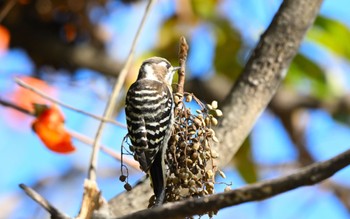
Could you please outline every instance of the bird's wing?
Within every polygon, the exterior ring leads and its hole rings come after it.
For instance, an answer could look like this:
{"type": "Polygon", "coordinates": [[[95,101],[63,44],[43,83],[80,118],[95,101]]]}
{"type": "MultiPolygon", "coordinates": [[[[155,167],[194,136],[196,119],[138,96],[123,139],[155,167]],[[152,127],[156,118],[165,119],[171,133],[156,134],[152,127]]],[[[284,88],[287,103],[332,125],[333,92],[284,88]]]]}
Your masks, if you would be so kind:
{"type": "Polygon", "coordinates": [[[171,120],[172,104],[172,98],[171,93],[167,87],[160,83],[140,83],[136,82],[129,89],[126,101],[126,113],[128,128],[128,134],[132,144],[131,148],[134,152],[135,159],[139,162],[142,170],[147,172],[154,161],[157,154],[163,147],[165,143],[169,139],[165,139],[170,127],[169,120],[171,120]]]}

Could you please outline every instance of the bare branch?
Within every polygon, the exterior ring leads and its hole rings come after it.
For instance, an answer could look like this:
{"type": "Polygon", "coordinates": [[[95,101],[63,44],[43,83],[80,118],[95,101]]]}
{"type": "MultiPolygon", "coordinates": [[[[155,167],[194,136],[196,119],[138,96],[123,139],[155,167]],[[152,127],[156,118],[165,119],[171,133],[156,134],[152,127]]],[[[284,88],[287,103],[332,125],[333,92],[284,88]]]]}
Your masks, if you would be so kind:
{"type": "Polygon", "coordinates": [[[51,218],[56,219],[69,219],[70,217],[61,212],[50,204],[49,202],[38,193],[34,190],[24,184],[20,184],[19,187],[23,190],[24,190],[27,195],[40,205],[47,211],[51,214],[51,218]]]}
{"type": "MultiPolygon", "coordinates": [[[[72,130],[66,129],[72,137],[88,145],[92,145],[93,141],[94,140],[82,134],[72,130]]],[[[101,144],[100,147],[101,151],[105,153],[110,156],[119,161],[121,161],[121,157],[122,155],[109,147],[105,146],[101,144]]],[[[130,167],[135,168],[133,169],[141,171],[139,165],[139,163],[133,159],[131,159],[128,157],[123,157],[123,163],[130,167]]]]}
{"type": "Polygon", "coordinates": [[[316,163],[301,169],[294,173],[286,176],[249,185],[239,189],[217,194],[207,197],[196,199],[182,201],[175,203],[169,203],[156,208],[141,211],[119,218],[122,219],[127,219],[150,218],[154,219],[169,218],[182,218],[189,216],[203,214],[209,211],[216,211],[229,206],[232,206],[248,202],[261,200],[295,189],[302,186],[313,185],[322,181],[330,177],[340,170],[349,165],[350,165],[350,150],[348,150],[328,160],[322,162],[316,163]]]}
{"type": "Polygon", "coordinates": [[[271,24],[261,37],[260,41],[249,59],[242,73],[224,102],[223,110],[224,116],[216,132],[219,139],[222,139],[219,150],[222,154],[221,158],[219,162],[225,164],[229,162],[234,154],[238,151],[242,143],[252,128],[255,122],[267,105],[277,90],[285,76],[290,63],[298,51],[299,46],[304,36],[316,17],[320,7],[322,0],[285,0],[281,5],[271,24]]]}
{"type": "Polygon", "coordinates": [[[17,0],[8,0],[5,4],[5,6],[1,9],[0,14],[0,24],[6,16],[16,4],[17,2],[17,0]]]}
{"type": "Polygon", "coordinates": [[[184,88],[186,69],[186,63],[188,51],[188,45],[184,36],[183,35],[180,39],[179,56],[179,64],[181,68],[178,72],[178,77],[177,92],[181,94],[185,93],[184,92],[184,88]]]}
{"type": "Polygon", "coordinates": [[[76,108],[60,101],[56,99],[51,97],[38,89],[26,83],[18,78],[15,78],[15,82],[20,86],[37,94],[45,99],[46,99],[54,103],[66,108],[77,112],[98,120],[103,121],[116,125],[120,127],[126,128],[126,125],[123,124],[114,120],[112,120],[108,118],[104,118],[90,113],[76,108]]]}

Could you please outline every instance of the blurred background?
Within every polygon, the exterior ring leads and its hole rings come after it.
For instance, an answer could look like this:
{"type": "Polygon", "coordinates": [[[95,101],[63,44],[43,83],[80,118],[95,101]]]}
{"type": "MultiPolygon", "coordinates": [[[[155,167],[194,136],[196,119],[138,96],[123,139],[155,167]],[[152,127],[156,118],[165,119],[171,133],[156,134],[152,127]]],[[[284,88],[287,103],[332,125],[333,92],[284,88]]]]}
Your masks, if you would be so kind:
{"type": "MultiPolygon", "coordinates": [[[[127,56],[147,2],[139,0],[2,0],[0,4],[0,99],[31,110],[31,102],[44,101],[31,92],[16,85],[13,79],[17,77],[55,98],[75,107],[97,115],[102,114],[114,82],[127,56]]],[[[320,14],[305,39],[298,54],[291,64],[287,77],[276,96],[257,122],[252,132],[237,155],[224,170],[227,179],[217,178],[218,182],[232,183],[232,188],[238,188],[247,184],[287,174],[302,166],[331,157],[350,148],[350,61],[350,2],[346,0],[325,0],[320,14]]],[[[176,66],[179,38],[182,34],[187,38],[190,48],[188,60],[186,90],[193,93],[203,101],[210,102],[215,99],[221,102],[240,73],[249,55],[281,4],[282,0],[206,0],[158,0],[152,10],[141,35],[136,51],[133,67],[129,73],[114,114],[115,119],[125,124],[125,117],[123,108],[125,91],[136,78],[140,64],[144,59],[155,55],[167,58],[176,66]]],[[[91,151],[90,146],[73,139],[76,151],[68,155],[59,154],[48,150],[31,128],[34,118],[0,104],[0,218],[48,218],[47,213],[20,190],[17,184],[24,183],[32,187],[62,211],[72,216],[78,214],[91,151]]],[[[318,218],[344,219],[350,217],[350,167],[341,171],[329,180],[319,185],[297,189],[264,201],[244,204],[222,210],[218,213],[217,218],[318,218]]],[[[98,183],[104,197],[110,199],[124,190],[119,178],[120,163],[110,156],[100,152],[98,170],[98,183]]],[[[98,125],[98,121],[65,108],[61,108],[65,118],[65,126],[93,139],[98,125]]],[[[122,139],[127,131],[123,128],[108,124],[101,143],[119,152],[122,139]]],[[[135,183],[144,174],[129,167],[131,184],[135,183]]],[[[225,185],[217,184],[217,192],[223,191],[225,185]]]]}

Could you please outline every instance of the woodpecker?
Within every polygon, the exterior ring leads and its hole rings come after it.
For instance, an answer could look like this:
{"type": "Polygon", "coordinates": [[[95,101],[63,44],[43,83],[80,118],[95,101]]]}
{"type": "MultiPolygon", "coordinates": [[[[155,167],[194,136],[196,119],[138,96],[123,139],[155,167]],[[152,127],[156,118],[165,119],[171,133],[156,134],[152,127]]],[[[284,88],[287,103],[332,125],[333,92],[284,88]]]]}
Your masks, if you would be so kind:
{"type": "Polygon", "coordinates": [[[144,61],[140,67],[137,80],[132,84],[127,93],[126,98],[126,105],[125,109],[128,132],[128,136],[131,142],[130,150],[134,152],[134,157],[139,163],[142,170],[150,175],[156,200],[155,201],[155,207],[163,204],[165,197],[166,177],[165,160],[165,153],[169,139],[171,135],[174,117],[173,113],[174,103],[171,85],[174,73],[181,67],[173,67],[168,60],[158,57],[153,57],[144,61]]]}

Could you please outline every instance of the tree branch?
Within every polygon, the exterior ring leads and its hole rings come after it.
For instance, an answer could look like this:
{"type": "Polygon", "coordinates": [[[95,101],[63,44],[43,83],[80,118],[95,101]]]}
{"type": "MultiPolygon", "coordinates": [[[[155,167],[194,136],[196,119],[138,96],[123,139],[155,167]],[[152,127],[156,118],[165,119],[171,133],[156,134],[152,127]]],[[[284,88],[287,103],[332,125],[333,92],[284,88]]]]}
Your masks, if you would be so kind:
{"type": "Polygon", "coordinates": [[[237,152],[245,138],[249,133],[258,117],[265,108],[275,93],[285,76],[290,63],[296,54],[302,39],[313,22],[319,10],[322,0],[285,0],[280,7],[271,24],[263,35],[248,61],[240,77],[224,102],[223,112],[225,116],[216,131],[218,138],[222,140],[219,151],[226,156],[221,156],[220,163],[225,164],[229,162],[234,154],[237,152]]]}
{"type": "Polygon", "coordinates": [[[150,218],[154,219],[169,218],[183,218],[188,216],[204,214],[209,211],[216,211],[229,206],[232,206],[248,202],[262,200],[302,186],[313,185],[322,181],[330,177],[343,168],[350,165],[350,150],[348,150],[328,160],[310,165],[292,174],[286,176],[249,185],[239,189],[217,194],[207,197],[196,199],[182,201],[175,203],[169,203],[159,207],[141,211],[118,218],[121,219],[127,219],[150,218]]]}
{"type": "Polygon", "coordinates": [[[20,184],[19,187],[23,190],[24,190],[27,195],[40,205],[45,209],[51,214],[51,218],[56,219],[67,219],[71,218],[62,213],[57,209],[54,207],[44,198],[38,193],[29,187],[24,184],[20,184]]]}

